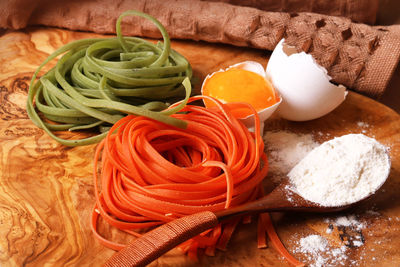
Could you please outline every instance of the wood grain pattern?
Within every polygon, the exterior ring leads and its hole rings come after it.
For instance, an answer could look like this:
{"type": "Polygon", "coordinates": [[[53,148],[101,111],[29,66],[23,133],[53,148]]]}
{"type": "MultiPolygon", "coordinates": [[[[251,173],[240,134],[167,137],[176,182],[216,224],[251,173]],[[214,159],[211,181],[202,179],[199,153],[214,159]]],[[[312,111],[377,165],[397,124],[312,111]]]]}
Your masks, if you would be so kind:
{"type": "MultiPolygon", "coordinates": [[[[55,49],[70,41],[99,35],[55,29],[31,28],[24,31],[6,33],[0,37],[0,102],[0,266],[98,266],[112,255],[113,251],[103,247],[93,238],[89,228],[90,213],[94,203],[93,186],[91,171],[95,146],[69,148],[58,144],[31,123],[25,112],[26,95],[31,75],[38,65],[55,49]]],[[[312,133],[320,142],[347,133],[364,131],[389,147],[392,159],[391,174],[388,181],[375,197],[344,214],[356,214],[361,222],[369,225],[359,233],[354,233],[347,229],[347,235],[362,235],[366,241],[362,247],[349,249],[348,258],[343,264],[348,267],[353,263],[358,266],[398,266],[400,262],[400,222],[400,131],[400,116],[385,106],[355,93],[350,93],[348,99],[335,111],[320,119],[304,123],[287,122],[274,116],[266,125],[266,129],[288,129],[295,132],[312,133]],[[374,215],[364,212],[373,208],[381,215],[374,215]],[[360,121],[368,123],[368,129],[357,126],[360,121]]],[[[254,219],[251,224],[239,226],[226,252],[219,251],[215,257],[201,257],[200,262],[193,262],[174,249],[151,265],[159,266],[287,266],[286,262],[271,248],[257,250],[255,224],[254,219]]],[[[187,57],[200,81],[209,73],[241,61],[254,60],[266,66],[269,52],[198,42],[174,41],[173,47],[187,57]]],[[[343,229],[335,229],[331,235],[326,233],[327,223],[323,221],[327,215],[295,214],[275,213],[274,218],[280,236],[289,250],[293,251],[299,238],[307,234],[316,233],[326,237],[336,248],[342,244],[343,229]]],[[[100,228],[104,236],[127,243],[130,237],[102,224],[100,228]]],[[[307,261],[305,255],[295,254],[302,260],[307,261]]]]}

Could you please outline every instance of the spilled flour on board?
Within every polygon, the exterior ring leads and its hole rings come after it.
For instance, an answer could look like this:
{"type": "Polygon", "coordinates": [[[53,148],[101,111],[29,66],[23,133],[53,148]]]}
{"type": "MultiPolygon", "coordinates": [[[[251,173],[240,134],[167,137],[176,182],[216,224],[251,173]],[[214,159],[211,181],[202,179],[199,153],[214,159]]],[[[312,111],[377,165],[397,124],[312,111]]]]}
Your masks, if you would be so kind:
{"type": "Polygon", "coordinates": [[[313,267],[332,266],[344,265],[344,261],[348,258],[346,254],[347,248],[346,246],[342,246],[338,248],[331,248],[329,244],[328,240],[321,236],[313,234],[302,238],[296,242],[297,246],[294,252],[303,254],[311,264],[309,266],[313,267]]]}
{"type": "Polygon", "coordinates": [[[365,241],[362,230],[368,227],[364,221],[360,221],[356,215],[351,214],[349,215],[342,215],[331,217],[327,217],[324,221],[327,225],[326,232],[319,234],[311,234],[292,241],[295,246],[292,252],[296,254],[300,254],[308,262],[310,267],[335,266],[357,266],[360,261],[351,259],[349,257],[353,250],[363,246],[365,241]],[[339,244],[329,242],[330,239],[336,240],[340,240],[339,244]]]}
{"type": "Polygon", "coordinates": [[[370,127],[371,126],[367,123],[362,121],[358,121],[357,124],[358,127],[361,128],[361,133],[365,134],[370,127]]]}
{"type": "Polygon", "coordinates": [[[339,237],[342,241],[343,244],[349,247],[360,247],[364,245],[365,239],[362,230],[366,227],[366,223],[360,221],[354,214],[344,215],[331,219],[325,219],[325,222],[328,223],[327,233],[331,234],[336,227],[339,237]]]}
{"type": "Polygon", "coordinates": [[[280,177],[285,175],[302,159],[313,149],[319,145],[319,143],[315,142],[311,134],[299,134],[287,131],[267,131],[264,135],[264,140],[269,163],[269,171],[273,174],[271,177],[275,182],[279,182],[280,177]]]}

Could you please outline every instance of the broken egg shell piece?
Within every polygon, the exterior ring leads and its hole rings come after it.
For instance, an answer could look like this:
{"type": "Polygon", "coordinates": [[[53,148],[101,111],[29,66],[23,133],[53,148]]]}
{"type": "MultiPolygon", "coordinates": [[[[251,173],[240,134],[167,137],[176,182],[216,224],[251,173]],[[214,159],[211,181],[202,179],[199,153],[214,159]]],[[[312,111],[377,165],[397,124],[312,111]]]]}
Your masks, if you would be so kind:
{"type": "MultiPolygon", "coordinates": [[[[273,114],[281,103],[282,101],[282,97],[280,97],[280,101],[271,106],[257,112],[260,122],[260,134],[263,135],[264,129],[264,124],[267,119],[273,114]]],[[[254,115],[250,115],[244,118],[239,118],[239,122],[240,120],[250,131],[254,132],[255,127],[254,126],[255,123],[254,119],[254,115]]]]}
{"type": "Polygon", "coordinates": [[[262,76],[263,77],[265,77],[265,72],[264,68],[260,63],[253,61],[243,61],[245,62],[238,63],[231,66],[226,69],[227,70],[231,69],[232,68],[242,69],[253,72],[262,76]]]}
{"type": "MultiPolygon", "coordinates": [[[[253,61],[244,61],[230,66],[224,70],[222,69],[216,72],[207,75],[203,82],[201,89],[201,93],[203,94],[203,88],[206,81],[216,73],[226,71],[232,68],[242,69],[253,72],[265,78],[267,83],[271,83],[266,77],[266,73],[264,67],[260,63],[253,61]]],[[[282,101],[282,98],[277,90],[271,85],[271,86],[279,98],[279,102],[278,102],[273,105],[262,110],[258,111],[258,113],[260,120],[260,130],[263,134],[264,123],[276,110],[282,101]]],[[[254,131],[254,115],[250,115],[243,118],[239,118],[240,121],[245,124],[246,127],[253,131],[254,131]]]]}
{"type": "Polygon", "coordinates": [[[327,73],[326,69],[317,64],[312,56],[304,52],[297,53],[294,48],[284,44],[284,39],[282,39],[275,48],[271,56],[266,69],[266,77],[280,94],[283,100],[277,112],[282,118],[295,121],[305,121],[315,119],[324,116],[333,110],[343,102],[347,94],[346,88],[341,85],[337,86],[330,82],[331,78],[327,73]]]}

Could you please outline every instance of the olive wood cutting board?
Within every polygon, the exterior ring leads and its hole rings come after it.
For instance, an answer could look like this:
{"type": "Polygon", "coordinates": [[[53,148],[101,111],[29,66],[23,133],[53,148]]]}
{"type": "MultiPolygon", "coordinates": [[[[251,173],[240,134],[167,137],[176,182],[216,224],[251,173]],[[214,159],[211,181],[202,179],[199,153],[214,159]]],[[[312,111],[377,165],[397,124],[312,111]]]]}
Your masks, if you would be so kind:
{"type": "MultiPolygon", "coordinates": [[[[27,116],[25,105],[29,81],[35,69],[54,50],[73,40],[101,36],[95,34],[69,31],[60,29],[30,28],[23,31],[5,32],[0,37],[0,145],[0,266],[99,266],[115,252],[97,243],[90,230],[90,214],[94,204],[94,191],[91,171],[95,145],[71,148],[60,145],[32,123],[27,116]]],[[[400,266],[400,115],[389,108],[369,98],[350,92],[344,103],[331,113],[319,119],[307,122],[288,122],[275,116],[267,122],[265,130],[286,130],[299,133],[310,133],[320,142],[348,133],[364,133],[375,138],[390,148],[392,163],[391,173],[387,182],[375,196],[355,208],[338,214],[294,214],[274,213],[273,217],[279,236],[289,251],[294,252],[299,239],[310,234],[318,234],[328,239],[332,248],[343,246],[343,239],[356,238],[363,241],[363,246],[347,248],[347,258],[340,262],[344,266],[400,266]],[[353,214],[365,227],[360,230],[333,227],[332,234],[325,231],[329,226],[326,218],[353,214]]],[[[251,223],[239,225],[226,251],[217,251],[214,257],[200,255],[198,262],[189,259],[177,250],[173,250],[151,264],[159,266],[290,266],[272,247],[257,249],[256,218],[251,223]]],[[[171,46],[184,55],[190,62],[199,81],[194,89],[199,90],[199,84],[207,74],[245,60],[254,60],[266,66],[270,53],[266,51],[237,48],[231,46],[188,41],[174,41],[171,46]]],[[[116,241],[127,242],[132,238],[101,224],[100,229],[103,235],[116,241]]],[[[297,258],[306,263],[312,263],[305,254],[293,253],[297,258]]],[[[266,184],[270,184],[271,174],[266,179],[266,184]]],[[[65,133],[77,137],[78,133],[65,133]]]]}

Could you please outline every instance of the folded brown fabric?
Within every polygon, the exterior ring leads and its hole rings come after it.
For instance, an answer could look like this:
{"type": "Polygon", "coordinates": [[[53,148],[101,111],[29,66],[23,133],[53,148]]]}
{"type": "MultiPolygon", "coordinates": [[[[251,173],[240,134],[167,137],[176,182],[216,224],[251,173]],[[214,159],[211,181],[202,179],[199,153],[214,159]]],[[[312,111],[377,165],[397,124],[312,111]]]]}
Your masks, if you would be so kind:
{"type": "Polygon", "coordinates": [[[376,22],[377,13],[378,13],[379,0],[312,0],[314,1],[306,0],[203,0],[201,1],[223,2],[235,5],[251,7],[266,11],[283,12],[309,12],[337,16],[341,16],[349,18],[353,21],[362,23],[373,24],[376,22]]]}
{"type": "MultiPolygon", "coordinates": [[[[350,19],[311,13],[300,13],[268,12],[257,9],[216,2],[181,0],[115,0],[110,5],[108,0],[82,1],[73,0],[64,2],[54,2],[46,0],[47,4],[38,5],[15,13],[1,14],[2,21],[0,27],[11,27],[16,28],[28,25],[43,25],[60,27],[76,30],[92,31],[100,33],[114,33],[116,19],[124,10],[135,9],[148,13],[159,19],[168,30],[172,38],[199,40],[272,50],[282,38],[286,38],[288,43],[294,46],[300,51],[305,51],[312,54],[318,63],[326,68],[333,81],[344,85],[364,94],[375,97],[380,96],[384,91],[399,60],[400,54],[400,26],[376,27],[354,23],[350,19]],[[29,19],[26,23],[19,22],[19,16],[21,12],[29,19]]],[[[137,17],[124,18],[123,29],[124,34],[152,37],[160,37],[159,33],[155,27],[149,22],[137,17]]],[[[7,1],[0,9],[4,13],[5,8],[11,8],[7,1]]],[[[18,0],[21,4],[25,0],[18,0]]]]}

